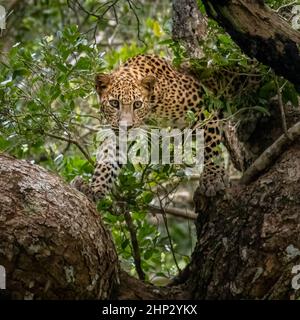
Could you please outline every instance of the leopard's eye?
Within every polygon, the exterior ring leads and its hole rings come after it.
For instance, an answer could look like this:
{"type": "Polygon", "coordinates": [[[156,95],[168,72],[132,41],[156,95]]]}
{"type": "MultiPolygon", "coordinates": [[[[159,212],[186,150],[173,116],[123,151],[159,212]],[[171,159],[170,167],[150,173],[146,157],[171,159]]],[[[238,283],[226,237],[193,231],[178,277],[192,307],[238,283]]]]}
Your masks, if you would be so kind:
{"type": "Polygon", "coordinates": [[[109,104],[113,107],[115,108],[119,108],[119,101],[117,100],[109,100],[109,104]]]}
{"type": "Polygon", "coordinates": [[[135,101],[133,104],[134,109],[137,109],[141,107],[143,103],[141,102],[143,101],[135,101]]]}

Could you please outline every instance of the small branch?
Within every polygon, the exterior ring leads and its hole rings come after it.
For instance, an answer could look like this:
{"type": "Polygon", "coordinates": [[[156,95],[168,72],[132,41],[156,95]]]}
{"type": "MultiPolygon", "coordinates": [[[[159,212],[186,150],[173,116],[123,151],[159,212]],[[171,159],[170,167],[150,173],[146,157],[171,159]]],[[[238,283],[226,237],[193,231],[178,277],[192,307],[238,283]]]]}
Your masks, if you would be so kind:
{"type": "Polygon", "coordinates": [[[286,83],[281,87],[280,87],[276,78],[275,77],[275,81],[277,88],[278,103],[280,108],[281,115],[282,121],[282,125],[284,133],[290,140],[292,140],[288,133],[286,119],[284,107],[282,97],[282,90],[284,86],[286,83]]]}
{"type": "Polygon", "coordinates": [[[70,137],[66,137],[60,136],[50,133],[45,132],[44,134],[50,137],[60,140],[65,141],[69,143],[71,143],[77,146],[77,147],[82,153],[92,166],[94,166],[95,163],[94,162],[91,158],[88,153],[81,145],[78,141],[70,137]]]}
{"type": "Polygon", "coordinates": [[[93,17],[97,19],[97,23],[90,29],[85,33],[88,33],[93,30],[93,35],[95,45],[97,41],[96,37],[98,29],[98,24],[102,22],[104,19],[104,17],[112,8],[116,23],[118,23],[118,18],[117,16],[115,7],[120,0],[108,1],[99,5],[97,9],[95,11],[91,11],[87,9],[81,4],[79,0],[67,0],[67,5],[75,12],[76,16],[77,14],[78,9],[86,14],[86,17],[84,21],[86,21],[88,17],[93,17]],[[101,13],[96,13],[99,11],[101,13]]]}
{"type": "Polygon", "coordinates": [[[84,129],[89,130],[91,132],[99,132],[99,130],[100,128],[97,129],[97,128],[87,125],[81,123],[73,122],[71,121],[70,123],[75,126],[80,127],[84,129]]]}
{"type": "Polygon", "coordinates": [[[101,124],[103,123],[103,119],[101,119],[101,118],[91,114],[85,114],[75,113],[76,116],[83,117],[93,118],[98,120],[101,124]]]}
{"type": "MultiPolygon", "coordinates": [[[[100,13],[102,14],[97,14],[88,10],[84,7],[83,6],[80,2],[81,1],[75,0],[75,3],[78,7],[81,10],[89,16],[95,17],[96,18],[100,21],[104,16],[119,0],[114,0],[112,4],[108,4],[111,2],[109,1],[102,6],[100,7],[108,6],[100,13]]],[[[68,5],[71,9],[75,10],[74,9],[71,5],[71,1],[69,0],[68,1],[68,5]]],[[[99,7],[98,10],[100,9],[99,7]]]]}
{"type": "Polygon", "coordinates": [[[141,41],[146,47],[146,45],[145,41],[141,38],[140,29],[140,25],[141,25],[139,17],[137,13],[136,12],[136,8],[137,8],[134,3],[134,2],[130,1],[132,0],[127,0],[127,2],[136,19],[137,25],[137,37],[139,41],[141,41]]]}
{"type": "Polygon", "coordinates": [[[125,207],[124,214],[125,220],[130,234],[132,247],[132,252],[134,260],[135,266],[139,279],[143,281],[145,280],[145,274],[142,268],[141,263],[140,251],[136,234],[136,229],[133,223],[133,221],[129,212],[125,207]]]}
{"type": "Polygon", "coordinates": [[[168,207],[163,210],[160,207],[152,205],[148,207],[148,208],[150,212],[158,214],[163,214],[165,213],[174,216],[186,219],[195,220],[197,219],[197,215],[196,213],[192,211],[187,209],[183,209],[168,207]]]}
{"type": "Polygon", "coordinates": [[[162,200],[159,198],[160,203],[160,207],[161,211],[165,226],[167,234],[169,241],[170,247],[174,262],[179,273],[181,272],[181,270],[178,264],[175,254],[173,243],[170,233],[168,225],[168,222],[166,216],[166,210],[163,206],[162,204],[162,200]]]}
{"type": "Polygon", "coordinates": [[[293,2],[286,4],[283,5],[278,8],[279,9],[273,10],[277,13],[278,13],[282,10],[288,7],[290,7],[294,5],[299,4],[299,2],[297,1],[293,1],[293,2]]]}
{"type": "Polygon", "coordinates": [[[300,136],[300,121],[293,126],[287,130],[287,135],[285,134],[281,135],[272,145],[265,150],[245,172],[240,180],[240,184],[249,184],[257,176],[263,171],[267,169],[280,154],[294,141],[300,136]]]}

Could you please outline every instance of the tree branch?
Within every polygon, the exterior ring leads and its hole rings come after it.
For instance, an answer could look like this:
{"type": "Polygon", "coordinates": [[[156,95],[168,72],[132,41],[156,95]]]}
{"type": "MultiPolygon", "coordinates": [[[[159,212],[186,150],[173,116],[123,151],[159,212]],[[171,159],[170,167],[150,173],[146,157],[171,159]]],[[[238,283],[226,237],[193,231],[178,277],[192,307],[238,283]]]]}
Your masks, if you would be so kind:
{"type": "Polygon", "coordinates": [[[274,11],[264,5],[264,2],[260,0],[246,1],[248,0],[230,0],[226,1],[212,0],[202,0],[210,17],[214,19],[230,34],[232,38],[246,54],[273,68],[276,74],[281,75],[294,84],[297,91],[300,92],[300,54],[299,50],[300,38],[300,33],[294,29],[274,11]]]}
{"type": "Polygon", "coordinates": [[[88,153],[81,145],[78,141],[70,137],[59,136],[51,133],[45,132],[44,134],[50,137],[60,140],[65,141],[69,143],[71,143],[77,146],[77,147],[82,153],[92,166],[94,166],[94,162],[91,158],[88,153]]]}
{"type": "Polygon", "coordinates": [[[240,184],[249,184],[256,177],[265,170],[273,163],[276,158],[278,158],[287,147],[300,136],[300,121],[293,126],[287,130],[287,134],[283,134],[255,160],[253,164],[244,172],[244,174],[240,180],[240,184]]]}
{"type": "Polygon", "coordinates": [[[149,212],[163,214],[165,213],[173,216],[182,218],[186,219],[195,220],[197,219],[197,214],[194,212],[190,210],[186,209],[182,209],[170,207],[165,207],[163,211],[159,206],[150,205],[148,209],[151,211],[149,212]]]}
{"type": "Polygon", "coordinates": [[[138,241],[137,239],[135,225],[134,227],[133,221],[129,212],[126,208],[124,211],[124,215],[126,223],[127,226],[130,234],[132,247],[132,252],[134,260],[136,270],[140,280],[144,281],[145,279],[145,274],[142,268],[141,263],[140,251],[138,241]]]}
{"type": "Polygon", "coordinates": [[[292,140],[288,133],[287,129],[287,125],[285,111],[282,98],[282,90],[284,86],[286,83],[281,87],[280,87],[278,82],[275,76],[275,80],[277,89],[278,102],[280,110],[282,122],[282,127],[285,135],[291,140],[292,140]]]}
{"type": "Polygon", "coordinates": [[[207,17],[203,16],[199,10],[196,0],[172,0],[172,37],[175,41],[179,41],[183,43],[191,57],[200,59],[203,55],[202,50],[198,43],[205,37],[207,30],[207,17]]]}
{"type": "Polygon", "coordinates": [[[7,291],[12,299],[105,299],[110,298],[119,281],[119,265],[117,255],[110,232],[106,228],[94,204],[88,200],[85,196],[62,181],[57,175],[49,172],[37,165],[0,154],[0,264],[5,267],[7,275],[7,291]]]}

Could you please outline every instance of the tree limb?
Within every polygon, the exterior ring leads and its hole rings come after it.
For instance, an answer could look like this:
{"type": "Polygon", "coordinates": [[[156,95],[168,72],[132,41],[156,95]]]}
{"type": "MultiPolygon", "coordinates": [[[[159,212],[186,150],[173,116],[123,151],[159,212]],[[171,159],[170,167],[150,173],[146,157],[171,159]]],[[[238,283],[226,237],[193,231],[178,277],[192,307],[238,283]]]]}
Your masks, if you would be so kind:
{"type": "Polygon", "coordinates": [[[203,53],[199,43],[205,37],[207,30],[207,17],[203,16],[199,10],[196,0],[172,0],[172,37],[175,41],[179,41],[183,43],[187,51],[191,57],[200,59],[203,55],[203,53]]]}
{"type": "Polygon", "coordinates": [[[192,261],[188,269],[188,278],[187,282],[191,285],[190,290],[194,293],[193,297],[199,299],[272,299],[299,299],[300,291],[292,285],[296,275],[292,273],[293,267],[298,266],[300,262],[300,241],[299,237],[300,227],[299,219],[300,189],[300,142],[294,142],[269,169],[264,175],[247,186],[235,185],[226,191],[226,197],[215,198],[210,204],[205,212],[199,212],[197,223],[198,240],[192,256],[192,261]]]}
{"type": "Polygon", "coordinates": [[[287,134],[283,134],[269,147],[263,152],[245,172],[240,180],[240,184],[249,184],[256,177],[265,170],[273,163],[276,158],[278,158],[287,147],[300,136],[300,121],[293,126],[287,130],[287,134]]]}
{"type": "Polygon", "coordinates": [[[246,54],[273,68],[276,74],[281,75],[294,84],[297,91],[300,92],[300,54],[299,50],[300,38],[300,33],[294,29],[274,11],[264,5],[264,2],[260,0],[249,1],[245,0],[229,0],[225,1],[213,0],[203,0],[208,15],[214,19],[230,34],[232,38],[246,54]]]}
{"type": "Polygon", "coordinates": [[[183,218],[185,219],[196,220],[197,216],[198,215],[194,212],[190,210],[186,209],[182,209],[170,207],[165,207],[163,211],[159,206],[150,205],[148,209],[153,213],[165,214],[163,213],[169,214],[173,216],[183,218]]]}

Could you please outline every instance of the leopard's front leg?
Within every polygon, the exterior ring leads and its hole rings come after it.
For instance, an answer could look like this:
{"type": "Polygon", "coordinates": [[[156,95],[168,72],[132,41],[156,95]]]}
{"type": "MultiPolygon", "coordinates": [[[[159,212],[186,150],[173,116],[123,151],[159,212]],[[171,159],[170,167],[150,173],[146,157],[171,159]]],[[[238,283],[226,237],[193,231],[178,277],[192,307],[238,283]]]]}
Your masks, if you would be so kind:
{"type": "Polygon", "coordinates": [[[200,178],[200,181],[198,191],[203,195],[207,197],[212,197],[217,195],[223,193],[228,184],[228,179],[227,175],[225,171],[225,166],[224,159],[222,151],[220,147],[222,137],[219,122],[217,115],[214,115],[204,127],[204,168],[200,178]]]}
{"type": "Polygon", "coordinates": [[[118,148],[113,137],[107,137],[101,144],[97,154],[97,160],[92,178],[89,184],[81,178],[83,177],[76,177],[71,183],[72,186],[86,195],[90,199],[95,202],[100,199],[104,197],[112,190],[113,186],[121,168],[120,162],[118,158],[118,148]]]}

